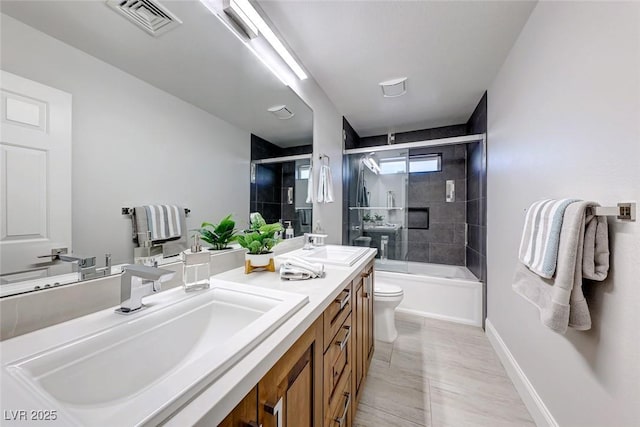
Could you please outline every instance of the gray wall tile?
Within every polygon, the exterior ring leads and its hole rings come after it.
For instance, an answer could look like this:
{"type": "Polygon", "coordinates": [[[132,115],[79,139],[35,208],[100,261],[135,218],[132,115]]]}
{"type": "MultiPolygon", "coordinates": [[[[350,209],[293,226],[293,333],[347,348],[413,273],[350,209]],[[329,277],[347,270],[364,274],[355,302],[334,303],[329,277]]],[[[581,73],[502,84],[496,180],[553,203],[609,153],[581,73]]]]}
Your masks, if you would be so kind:
{"type": "Polygon", "coordinates": [[[465,249],[464,245],[454,245],[431,243],[429,245],[429,262],[442,264],[465,266],[465,249]]]}

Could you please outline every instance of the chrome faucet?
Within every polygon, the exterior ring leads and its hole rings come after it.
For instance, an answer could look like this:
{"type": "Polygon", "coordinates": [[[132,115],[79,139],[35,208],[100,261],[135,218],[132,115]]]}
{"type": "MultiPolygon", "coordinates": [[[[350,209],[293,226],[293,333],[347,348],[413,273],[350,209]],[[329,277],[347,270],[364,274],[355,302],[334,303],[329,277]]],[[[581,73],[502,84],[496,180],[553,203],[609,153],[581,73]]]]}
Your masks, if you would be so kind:
{"type": "Polygon", "coordinates": [[[160,291],[161,287],[161,283],[169,280],[175,275],[175,271],[145,266],[144,265],[132,264],[123,267],[123,272],[121,276],[121,307],[115,311],[121,314],[128,314],[143,308],[142,298],[156,292],[160,291]]]}
{"type": "Polygon", "coordinates": [[[315,248],[315,247],[324,245],[324,239],[329,236],[326,234],[309,233],[305,233],[303,238],[304,242],[303,250],[310,250],[315,248]]]}
{"type": "Polygon", "coordinates": [[[105,268],[96,269],[96,256],[85,257],[77,255],[69,254],[67,248],[57,248],[51,250],[51,255],[46,255],[38,256],[38,258],[51,258],[51,262],[60,261],[73,263],[74,271],[78,271],[78,280],[82,281],[94,278],[107,276],[110,275],[111,269],[111,254],[105,254],[105,268]]]}

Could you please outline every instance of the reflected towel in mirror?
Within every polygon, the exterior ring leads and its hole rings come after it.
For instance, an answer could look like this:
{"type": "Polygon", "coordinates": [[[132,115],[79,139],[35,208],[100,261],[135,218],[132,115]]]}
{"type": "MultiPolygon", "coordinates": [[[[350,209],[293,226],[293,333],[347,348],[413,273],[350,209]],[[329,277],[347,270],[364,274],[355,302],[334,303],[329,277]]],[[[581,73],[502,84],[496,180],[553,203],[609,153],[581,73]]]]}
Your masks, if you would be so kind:
{"type": "Polygon", "coordinates": [[[332,176],[330,166],[326,165],[322,165],[320,170],[319,179],[317,201],[320,203],[330,203],[334,201],[332,176]]]}

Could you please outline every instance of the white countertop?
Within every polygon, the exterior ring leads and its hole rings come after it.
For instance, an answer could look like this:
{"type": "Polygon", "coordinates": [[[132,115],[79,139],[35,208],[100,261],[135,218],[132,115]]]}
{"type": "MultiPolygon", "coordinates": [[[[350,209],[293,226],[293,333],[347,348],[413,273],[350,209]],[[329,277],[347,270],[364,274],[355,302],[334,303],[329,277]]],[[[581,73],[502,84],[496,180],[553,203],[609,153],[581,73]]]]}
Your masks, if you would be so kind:
{"type": "MultiPolygon", "coordinates": [[[[265,288],[303,294],[309,296],[309,302],[253,350],[237,363],[199,395],[167,421],[166,425],[180,427],[194,424],[203,418],[203,425],[217,425],[260,380],[313,323],[339,294],[345,285],[356,277],[357,272],[375,257],[376,249],[371,249],[351,267],[325,266],[326,277],[302,281],[282,281],[278,273],[266,272],[255,272],[248,275],[244,274],[244,268],[239,268],[213,276],[215,279],[258,286],[265,288]]],[[[285,254],[277,258],[286,258],[285,254]]]]}
{"type": "MultiPolygon", "coordinates": [[[[228,370],[182,408],[176,408],[172,416],[166,421],[166,425],[173,426],[193,425],[201,420],[207,425],[217,425],[259,381],[313,323],[339,294],[345,285],[356,277],[358,271],[374,258],[376,250],[371,249],[351,267],[326,266],[324,278],[301,281],[282,281],[277,272],[256,272],[246,275],[243,267],[212,276],[216,280],[306,295],[310,301],[228,370]]],[[[3,375],[3,390],[7,385],[16,392],[10,396],[2,395],[2,409],[19,410],[37,409],[46,410],[33,394],[23,387],[8,385],[6,381],[15,382],[8,376],[3,375]]],[[[7,344],[12,341],[36,345],[31,335],[42,345],[42,337],[58,342],[73,338],[47,333],[44,329],[0,343],[0,347],[9,350],[7,344]]],[[[110,309],[83,317],[86,321],[79,327],[90,329],[97,322],[102,321],[110,309]]],[[[46,329],[62,331],[66,330],[61,323],[46,329]]],[[[3,362],[10,359],[11,352],[1,351],[3,362]]],[[[20,426],[41,423],[41,421],[21,421],[20,426]]],[[[63,417],[57,420],[59,425],[65,425],[63,417]]],[[[161,301],[164,296],[160,293],[155,298],[161,301]]],[[[287,258],[285,254],[277,257],[276,260],[287,258]]],[[[127,420],[123,420],[123,425],[127,424],[127,420]]]]}

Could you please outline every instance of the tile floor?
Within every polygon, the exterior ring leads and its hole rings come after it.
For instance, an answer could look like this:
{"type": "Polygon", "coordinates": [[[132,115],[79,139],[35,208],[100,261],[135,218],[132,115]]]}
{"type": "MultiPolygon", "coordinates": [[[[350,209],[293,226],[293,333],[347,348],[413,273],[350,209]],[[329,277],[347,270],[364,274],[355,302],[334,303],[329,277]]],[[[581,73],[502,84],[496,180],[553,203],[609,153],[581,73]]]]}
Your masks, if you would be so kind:
{"type": "Polygon", "coordinates": [[[442,427],[486,426],[495,427],[536,427],[483,331],[479,328],[398,313],[396,319],[399,336],[393,344],[376,342],[376,348],[365,387],[354,422],[354,427],[415,427],[419,426],[442,427]]]}

